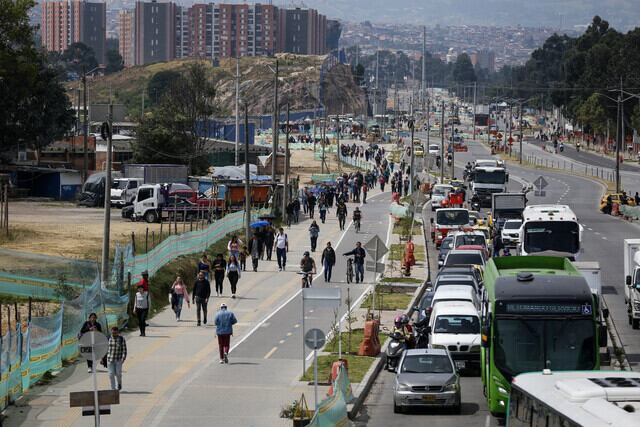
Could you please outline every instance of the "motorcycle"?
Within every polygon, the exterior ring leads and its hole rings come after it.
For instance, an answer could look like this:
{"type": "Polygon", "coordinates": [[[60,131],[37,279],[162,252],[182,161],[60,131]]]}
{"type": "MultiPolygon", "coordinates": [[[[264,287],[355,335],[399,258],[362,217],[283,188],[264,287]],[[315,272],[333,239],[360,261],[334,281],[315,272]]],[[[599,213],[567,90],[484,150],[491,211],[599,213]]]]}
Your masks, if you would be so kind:
{"type": "Polygon", "coordinates": [[[580,152],[580,145],[581,147],[580,143],[577,143],[576,146],[576,152],[580,152]]]}
{"type": "Polygon", "coordinates": [[[415,348],[428,348],[429,326],[428,328],[429,318],[427,317],[419,322],[414,323],[415,348]]]}
{"type": "Polygon", "coordinates": [[[389,336],[391,339],[386,351],[386,360],[385,369],[389,371],[395,371],[401,357],[403,353],[406,348],[406,342],[405,338],[403,334],[399,332],[394,332],[389,334],[389,336]]]}
{"type": "Polygon", "coordinates": [[[479,212],[481,208],[480,203],[481,202],[476,201],[472,201],[471,204],[471,210],[479,212]]]}
{"type": "Polygon", "coordinates": [[[564,150],[564,145],[562,144],[560,144],[559,149],[560,152],[562,153],[564,150]]]}

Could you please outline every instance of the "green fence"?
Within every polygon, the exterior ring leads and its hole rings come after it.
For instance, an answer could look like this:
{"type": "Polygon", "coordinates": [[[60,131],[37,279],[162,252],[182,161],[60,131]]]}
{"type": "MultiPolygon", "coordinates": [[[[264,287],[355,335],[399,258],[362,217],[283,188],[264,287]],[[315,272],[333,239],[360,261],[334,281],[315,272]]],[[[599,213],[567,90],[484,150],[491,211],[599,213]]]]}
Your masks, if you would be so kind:
{"type": "MultiPolygon", "coordinates": [[[[13,270],[9,269],[9,264],[0,265],[0,289],[5,294],[61,301],[60,310],[46,317],[34,317],[26,324],[18,324],[0,339],[0,411],[19,397],[43,377],[48,372],[60,369],[64,360],[70,360],[78,357],[78,333],[89,314],[95,312],[106,333],[112,325],[123,326],[128,319],[127,307],[129,302],[124,277],[129,272],[136,281],[142,271],[148,270],[151,276],[164,265],[180,256],[201,252],[230,232],[241,229],[244,221],[244,212],[238,212],[227,216],[204,229],[169,237],[147,254],[134,256],[131,246],[116,246],[115,258],[111,271],[111,279],[106,283],[101,283],[95,264],[11,251],[2,251],[2,260],[6,256],[17,264],[13,270]],[[73,299],[60,289],[67,284],[80,295],[73,299]],[[49,267],[57,265],[66,275],[64,280],[60,280],[58,271],[49,267]],[[79,282],[66,282],[67,277],[79,282]],[[41,269],[37,269],[37,262],[41,264],[41,269]]],[[[255,211],[252,215],[261,215],[264,211],[255,211]]]]}

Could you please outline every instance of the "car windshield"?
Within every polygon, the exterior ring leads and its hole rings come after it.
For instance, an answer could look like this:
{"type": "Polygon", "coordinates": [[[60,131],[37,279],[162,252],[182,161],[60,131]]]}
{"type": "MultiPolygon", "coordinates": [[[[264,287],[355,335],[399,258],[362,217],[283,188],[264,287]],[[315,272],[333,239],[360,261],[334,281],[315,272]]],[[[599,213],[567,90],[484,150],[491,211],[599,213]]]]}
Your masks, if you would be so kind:
{"type": "Polygon", "coordinates": [[[480,326],[478,317],[470,315],[443,315],[437,317],[435,323],[433,330],[436,333],[465,334],[480,334],[480,326]]]}
{"type": "Polygon", "coordinates": [[[429,148],[429,150],[434,151],[439,151],[439,146],[435,145],[430,145],[429,148]]]}
{"type": "Polygon", "coordinates": [[[435,187],[433,191],[433,194],[438,195],[445,195],[451,192],[451,188],[447,187],[435,187]]]}
{"type": "Polygon", "coordinates": [[[467,210],[459,209],[454,210],[438,210],[436,214],[438,225],[451,226],[457,225],[459,226],[464,225],[468,225],[469,219],[469,215],[467,210]]]}
{"type": "Polygon", "coordinates": [[[401,373],[439,374],[442,373],[453,373],[453,367],[449,358],[445,355],[411,355],[405,357],[400,370],[401,373]]]}
{"type": "Polygon", "coordinates": [[[456,237],[456,247],[466,245],[473,245],[486,246],[486,241],[484,235],[461,235],[456,237]]]}
{"type": "Polygon", "coordinates": [[[475,290],[475,284],[473,280],[465,279],[454,279],[452,280],[442,280],[437,282],[437,287],[441,286],[450,285],[457,285],[470,286],[474,288],[475,290]]]}
{"type": "Polygon", "coordinates": [[[432,304],[433,298],[434,296],[434,292],[430,292],[422,298],[422,299],[419,306],[420,310],[424,310],[426,308],[431,306],[432,304]]]}
{"type": "Polygon", "coordinates": [[[493,341],[495,346],[494,359],[497,366],[510,381],[512,377],[524,372],[541,371],[546,368],[554,370],[591,370],[595,368],[597,351],[595,337],[595,330],[593,320],[587,319],[534,319],[530,318],[512,319],[498,319],[494,323],[493,341]]]}
{"type": "Polygon", "coordinates": [[[579,227],[578,223],[571,221],[537,221],[525,223],[524,244],[524,250],[528,253],[533,253],[547,251],[565,252],[574,254],[578,252],[580,248],[579,233],[579,227]]]}
{"type": "Polygon", "coordinates": [[[113,181],[111,185],[111,188],[114,189],[119,189],[121,190],[126,189],[127,185],[127,181],[113,181]]]}
{"type": "Polygon", "coordinates": [[[507,221],[504,225],[504,229],[519,229],[522,223],[521,221],[507,221]]]}
{"type": "Polygon", "coordinates": [[[498,184],[504,184],[506,180],[506,175],[504,170],[499,170],[490,172],[481,170],[476,170],[474,173],[474,179],[473,177],[475,183],[498,184]]]}
{"type": "Polygon", "coordinates": [[[462,254],[464,253],[456,253],[454,254],[450,253],[446,260],[446,266],[457,265],[483,265],[483,260],[481,255],[476,253],[462,254]]]}
{"type": "Polygon", "coordinates": [[[449,237],[447,237],[442,241],[440,249],[440,253],[447,253],[453,247],[452,242],[453,244],[453,238],[449,237]]]}

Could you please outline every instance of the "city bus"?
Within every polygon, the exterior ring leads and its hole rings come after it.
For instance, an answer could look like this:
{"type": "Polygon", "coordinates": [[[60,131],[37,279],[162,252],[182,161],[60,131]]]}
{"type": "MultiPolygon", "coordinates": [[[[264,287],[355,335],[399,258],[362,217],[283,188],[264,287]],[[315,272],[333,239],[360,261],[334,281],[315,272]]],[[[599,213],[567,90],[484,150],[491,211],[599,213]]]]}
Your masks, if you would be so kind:
{"type": "Polygon", "coordinates": [[[483,388],[491,413],[500,417],[506,412],[512,378],[522,373],[550,369],[555,371],[600,369],[600,345],[606,345],[607,333],[605,324],[599,321],[597,300],[583,276],[567,258],[552,256],[511,256],[491,259],[485,269],[481,319],[481,373],[483,388]]]}
{"type": "Polygon", "coordinates": [[[636,426],[640,425],[640,373],[625,371],[580,371],[560,372],[545,370],[541,372],[522,373],[513,379],[506,422],[507,427],[553,426],[564,427],[591,427],[636,426]]]}
{"type": "Polygon", "coordinates": [[[572,260],[576,260],[581,249],[582,234],[583,228],[574,212],[566,205],[530,205],[525,207],[522,214],[523,222],[519,232],[518,255],[550,254],[566,256],[572,260]]]}

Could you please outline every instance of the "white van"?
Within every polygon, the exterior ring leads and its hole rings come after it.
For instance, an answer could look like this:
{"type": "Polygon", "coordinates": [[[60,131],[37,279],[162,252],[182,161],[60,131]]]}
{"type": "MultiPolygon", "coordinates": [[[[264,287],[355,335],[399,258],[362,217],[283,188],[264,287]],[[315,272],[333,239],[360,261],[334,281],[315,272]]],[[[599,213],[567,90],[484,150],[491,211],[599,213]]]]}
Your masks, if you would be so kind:
{"type": "Polygon", "coordinates": [[[457,370],[467,369],[480,370],[480,348],[481,344],[480,331],[480,319],[476,308],[471,302],[451,302],[446,304],[437,304],[434,308],[430,318],[429,329],[430,334],[429,341],[429,347],[447,349],[455,363],[457,370]]]}
{"type": "Polygon", "coordinates": [[[447,286],[440,286],[435,292],[431,303],[432,311],[438,303],[444,304],[444,303],[448,304],[454,302],[467,302],[472,303],[477,310],[480,311],[480,302],[477,294],[472,286],[458,285],[451,285],[447,286]]]}

